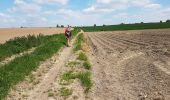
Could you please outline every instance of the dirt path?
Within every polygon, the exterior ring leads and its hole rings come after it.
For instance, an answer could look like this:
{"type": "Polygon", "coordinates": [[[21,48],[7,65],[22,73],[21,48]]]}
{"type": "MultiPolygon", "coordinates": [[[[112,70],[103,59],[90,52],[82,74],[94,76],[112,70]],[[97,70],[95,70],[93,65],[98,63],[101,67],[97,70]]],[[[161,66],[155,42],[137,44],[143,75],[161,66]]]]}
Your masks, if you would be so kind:
{"type": "Polygon", "coordinates": [[[20,83],[15,87],[11,91],[8,97],[7,96],[7,100],[20,100],[18,99],[25,100],[47,100],[49,99],[48,95],[49,91],[54,85],[56,81],[56,79],[58,79],[61,73],[64,71],[65,63],[68,62],[69,59],[72,53],[73,45],[73,41],[75,40],[72,40],[71,47],[67,47],[63,48],[59,54],[54,55],[52,58],[47,60],[40,65],[39,69],[32,73],[32,75],[28,76],[28,77],[25,81],[20,83]]]}
{"type": "Polygon", "coordinates": [[[72,48],[70,47],[66,48],[65,47],[59,55],[58,58],[59,58],[48,72],[45,76],[42,82],[36,87],[35,87],[30,94],[30,98],[29,96],[28,100],[47,100],[48,96],[48,94],[46,93],[53,83],[54,83],[55,79],[60,72],[61,72],[63,67],[65,67],[65,63],[68,59],[68,58],[71,54],[71,52],[72,48]]]}
{"type": "Polygon", "coordinates": [[[89,43],[92,48],[90,55],[89,54],[90,59],[93,63],[93,74],[94,86],[90,95],[93,100],[170,100],[170,65],[169,67],[170,57],[169,55],[170,51],[170,40],[169,38],[170,34],[169,30],[164,30],[152,31],[146,30],[148,31],[139,31],[125,32],[127,31],[119,32],[104,32],[90,33],[86,33],[89,39],[89,43]]]}

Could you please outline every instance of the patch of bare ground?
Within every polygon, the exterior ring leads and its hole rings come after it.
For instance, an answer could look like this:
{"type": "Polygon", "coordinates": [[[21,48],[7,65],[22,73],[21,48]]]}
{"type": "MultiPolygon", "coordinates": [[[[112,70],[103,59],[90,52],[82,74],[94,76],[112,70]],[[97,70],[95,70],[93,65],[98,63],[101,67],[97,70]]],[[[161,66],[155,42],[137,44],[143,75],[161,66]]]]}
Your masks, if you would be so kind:
{"type": "Polygon", "coordinates": [[[94,100],[170,100],[170,64],[169,66],[170,60],[170,29],[162,29],[160,30],[146,30],[124,31],[106,32],[86,33],[88,38],[88,44],[91,45],[91,52],[89,56],[90,59],[93,64],[93,69],[92,67],[94,86],[89,95],[94,100]]]}
{"type": "MultiPolygon", "coordinates": [[[[68,60],[69,61],[65,62],[65,66],[63,66],[63,70],[60,72],[59,77],[56,77],[56,79],[53,85],[50,90],[48,100],[91,100],[89,96],[88,97],[88,92],[90,92],[90,89],[86,94],[86,90],[87,88],[82,85],[81,78],[80,80],[77,76],[77,74],[89,72],[89,69],[85,69],[83,63],[84,61],[79,60],[78,57],[80,53],[84,51],[88,51],[88,47],[86,43],[82,43],[83,51],[77,51],[76,53],[72,51],[70,57],[69,55],[68,60]],[[64,92],[63,88],[67,89],[67,91],[65,90],[64,92]],[[52,96],[50,95],[51,93],[52,95],[52,96]]],[[[84,77],[86,77],[85,75],[84,77]]]]}
{"type": "Polygon", "coordinates": [[[68,81],[62,79],[64,74],[71,72],[69,71],[76,73],[81,72],[79,71],[84,71],[84,68],[83,70],[81,62],[76,64],[73,66],[68,65],[69,62],[80,62],[76,60],[77,56],[74,54],[72,54],[69,58],[69,59],[65,64],[65,66],[63,66],[63,70],[60,73],[58,78],[57,76],[53,85],[50,90],[51,93],[55,95],[51,96],[50,97],[49,95],[48,100],[85,100],[86,96],[84,92],[84,88],[83,88],[79,79],[72,79],[68,81]],[[69,94],[61,92],[62,88],[65,88],[71,90],[69,91],[73,91],[69,94]]]}

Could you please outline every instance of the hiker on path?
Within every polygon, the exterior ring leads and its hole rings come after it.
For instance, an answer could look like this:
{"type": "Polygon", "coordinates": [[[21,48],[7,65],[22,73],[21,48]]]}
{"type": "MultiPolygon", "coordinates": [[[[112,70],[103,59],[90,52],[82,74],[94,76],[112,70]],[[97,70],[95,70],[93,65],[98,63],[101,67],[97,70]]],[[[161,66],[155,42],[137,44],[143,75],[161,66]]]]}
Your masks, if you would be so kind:
{"type": "Polygon", "coordinates": [[[67,46],[69,47],[70,46],[72,35],[71,28],[68,24],[68,26],[65,30],[65,36],[67,40],[67,46]]]}

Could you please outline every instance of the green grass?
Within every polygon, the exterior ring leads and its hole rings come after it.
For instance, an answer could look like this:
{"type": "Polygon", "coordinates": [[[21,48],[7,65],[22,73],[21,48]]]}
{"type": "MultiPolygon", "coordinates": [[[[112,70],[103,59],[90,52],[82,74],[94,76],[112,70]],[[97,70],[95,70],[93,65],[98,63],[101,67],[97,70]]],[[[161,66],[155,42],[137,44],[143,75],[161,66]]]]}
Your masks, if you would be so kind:
{"type": "MultiPolygon", "coordinates": [[[[91,77],[91,76],[90,72],[78,72],[80,73],[77,72],[75,73],[71,71],[64,73],[61,80],[64,81],[65,81],[65,83],[70,83],[71,80],[76,79],[76,78],[80,80],[83,87],[84,85],[85,89],[85,93],[86,92],[90,91],[88,90],[91,89],[92,85],[92,81],[90,77],[91,77]]],[[[69,84],[65,84],[67,85],[69,84]]]]}
{"type": "Polygon", "coordinates": [[[54,95],[54,93],[53,92],[49,92],[48,95],[48,97],[53,97],[54,95]]]}
{"type": "Polygon", "coordinates": [[[37,68],[40,64],[40,62],[44,61],[52,56],[57,52],[59,51],[61,47],[65,46],[66,40],[65,42],[65,38],[63,34],[56,34],[58,35],[48,36],[46,37],[48,41],[45,42],[32,53],[31,54],[27,54],[21,57],[16,58],[12,61],[9,63],[5,65],[0,68],[0,100],[5,98],[7,96],[10,89],[11,88],[18,83],[24,80],[26,76],[28,76],[32,71],[37,69],[37,68]]]}
{"type": "Polygon", "coordinates": [[[74,44],[74,47],[73,51],[75,52],[79,50],[82,50],[82,45],[81,47],[83,40],[84,42],[84,38],[82,33],[78,35],[76,40],[74,44]]]}
{"type": "Polygon", "coordinates": [[[78,35],[76,34],[80,32],[80,28],[74,28],[73,32],[73,36],[74,36],[78,35]]]}
{"type": "Polygon", "coordinates": [[[68,96],[72,95],[73,91],[72,90],[65,87],[62,87],[60,90],[60,95],[64,97],[68,97],[68,96]]]}
{"type": "MultiPolygon", "coordinates": [[[[29,35],[27,36],[17,37],[13,39],[8,40],[6,43],[2,44],[0,44],[0,61],[4,60],[6,58],[11,56],[15,54],[17,54],[32,48],[35,47],[37,47],[47,42],[48,42],[48,38],[47,36],[39,35],[37,36],[33,35],[29,35]]],[[[76,28],[73,31],[73,36],[76,36],[79,31],[80,33],[80,29],[76,28]]]]}
{"type": "Polygon", "coordinates": [[[70,72],[67,72],[62,75],[62,80],[69,81],[69,80],[77,78],[76,72],[75,74],[73,71],[68,71],[70,72]]]}
{"type": "Polygon", "coordinates": [[[88,70],[90,70],[92,66],[91,65],[89,61],[85,61],[83,64],[84,68],[88,70]]]}
{"type": "Polygon", "coordinates": [[[145,23],[141,24],[143,23],[133,24],[128,24],[114,25],[97,26],[95,28],[94,26],[80,27],[80,28],[86,32],[90,32],[103,31],[110,31],[125,30],[132,30],[147,29],[159,29],[166,28],[170,28],[170,23],[165,23],[166,22],[162,23],[145,23]]]}
{"type": "Polygon", "coordinates": [[[80,64],[80,62],[76,61],[70,61],[65,65],[68,67],[75,67],[75,66],[80,64]]]}
{"type": "Polygon", "coordinates": [[[6,57],[9,57],[13,55],[13,54],[17,54],[29,49],[33,47],[36,47],[40,45],[44,42],[45,42],[45,41],[47,37],[46,37],[42,35],[35,36],[33,35],[27,35],[29,36],[17,37],[15,38],[10,40],[3,44],[0,44],[0,61],[4,60],[6,57]]]}
{"type": "Polygon", "coordinates": [[[85,93],[87,93],[91,88],[93,84],[92,85],[92,81],[90,77],[91,77],[91,73],[89,72],[80,72],[77,76],[77,77],[81,82],[82,86],[86,87],[85,88],[85,93]]]}
{"type": "Polygon", "coordinates": [[[87,61],[88,59],[88,58],[84,52],[80,52],[78,55],[77,59],[83,61],[87,61]]]}

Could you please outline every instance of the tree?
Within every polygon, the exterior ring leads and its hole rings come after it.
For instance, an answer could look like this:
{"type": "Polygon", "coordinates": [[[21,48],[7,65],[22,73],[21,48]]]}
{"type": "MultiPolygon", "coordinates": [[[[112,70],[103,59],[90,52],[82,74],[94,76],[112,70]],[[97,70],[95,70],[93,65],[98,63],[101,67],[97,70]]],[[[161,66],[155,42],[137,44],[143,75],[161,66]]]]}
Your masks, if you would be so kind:
{"type": "Polygon", "coordinates": [[[96,27],[96,24],[94,24],[94,27],[96,27]]]}
{"type": "Polygon", "coordinates": [[[119,24],[122,25],[124,25],[124,23],[119,24]]]}
{"type": "Polygon", "coordinates": [[[61,28],[64,28],[64,25],[61,25],[61,28]]]}
{"type": "Polygon", "coordinates": [[[56,27],[59,28],[59,25],[57,23],[56,27]]]}
{"type": "Polygon", "coordinates": [[[160,23],[163,23],[162,19],[161,21],[160,19],[160,23]]]}
{"type": "Polygon", "coordinates": [[[142,25],[144,22],[141,22],[142,25]]]}
{"type": "Polygon", "coordinates": [[[166,19],[166,23],[170,23],[170,22],[169,18],[167,21],[166,19]]]}

